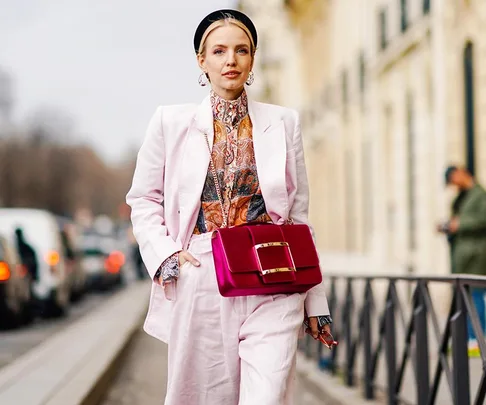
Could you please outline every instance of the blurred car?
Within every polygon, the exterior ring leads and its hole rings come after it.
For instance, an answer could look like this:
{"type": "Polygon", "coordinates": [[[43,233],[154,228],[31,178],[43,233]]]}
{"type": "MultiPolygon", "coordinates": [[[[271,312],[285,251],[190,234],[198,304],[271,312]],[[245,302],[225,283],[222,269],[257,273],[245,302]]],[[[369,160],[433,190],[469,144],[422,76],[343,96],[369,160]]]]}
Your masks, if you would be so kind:
{"type": "Polygon", "coordinates": [[[26,243],[32,247],[36,257],[36,273],[31,275],[33,280],[32,291],[36,306],[42,316],[61,316],[67,311],[70,295],[69,281],[62,252],[62,244],[55,216],[45,210],[21,208],[1,208],[0,213],[0,232],[9,238],[16,247],[22,261],[26,265],[29,272],[31,273],[30,264],[26,263],[23,253],[19,251],[17,229],[21,230],[25,238],[26,243]]]}
{"type": "Polygon", "coordinates": [[[86,285],[87,275],[81,264],[82,256],[76,247],[76,243],[77,237],[75,224],[68,218],[58,216],[56,219],[59,227],[60,236],[62,244],[62,253],[64,257],[65,266],[69,281],[71,301],[75,302],[81,299],[86,290],[86,285]]]}
{"type": "Polygon", "coordinates": [[[30,322],[32,319],[31,296],[31,279],[26,269],[22,264],[15,250],[9,241],[4,237],[0,235],[0,329],[11,328],[30,322]]]}
{"type": "Polygon", "coordinates": [[[125,256],[123,252],[119,250],[116,238],[111,235],[107,235],[101,234],[93,229],[86,229],[80,236],[80,243],[79,247],[82,256],[81,265],[87,276],[86,284],[90,290],[103,290],[108,289],[123,283],[123,279],[122,270],[125,263],[125,256]]]}
{"type": "Polygon", "coordinates": [[[115,232],[115,236],[118,242],[119,248],[125,255],[124,277],[126,281],[139,280],[144,280],[149,279],[149,275],[143,262],[138,244],[133,234],[132,226],[130,222],[119,222],[116,227],[115,232]]]}

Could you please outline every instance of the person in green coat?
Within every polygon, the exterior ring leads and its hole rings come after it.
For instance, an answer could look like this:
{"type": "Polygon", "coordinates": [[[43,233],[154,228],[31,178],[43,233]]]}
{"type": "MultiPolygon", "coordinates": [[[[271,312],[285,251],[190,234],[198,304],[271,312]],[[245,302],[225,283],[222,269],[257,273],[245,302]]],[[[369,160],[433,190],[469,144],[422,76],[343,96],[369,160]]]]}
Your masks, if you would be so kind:
{"type": "MultiPolygon", "coordinates": [[[[458,191],[458,197],[453,204],[453,215],[445,230],[451,242],[451,250],[452,272],[457,273],[464,273],[478,275],[486,275],[486,191],[481,185],[477,184],[470,172],[465,168],[450,166],[446,171],[446,183],[456,187],[458,191]]],[[[486,329],[485,288],[471,288],[471,295],[478,314],[484,335],[486,329]]],[[[468,333],[470,342],[474,345],[475,335],[470,322],[468,322],[468,333]]]]}

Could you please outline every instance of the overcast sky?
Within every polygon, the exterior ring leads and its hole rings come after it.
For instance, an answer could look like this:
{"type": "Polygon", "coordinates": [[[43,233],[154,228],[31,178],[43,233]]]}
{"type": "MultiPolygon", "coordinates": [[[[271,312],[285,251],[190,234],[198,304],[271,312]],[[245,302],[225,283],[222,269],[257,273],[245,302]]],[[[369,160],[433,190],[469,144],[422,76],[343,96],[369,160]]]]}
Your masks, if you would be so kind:
{"type": "Polygon", "coordinates": [[[208,91],[197,84],[199,72],[192,46],[193,33],[200,20],[207,14],[215,9],[234,6],[234,0],[29,0],[0,0],[0,67],[14,75],[15,119],[21,121],[39,107],[47,107],[64,111],[74,119],[76,132],[93,144],[105,159],[115,162],[130,146],[138,148],[142,141],[147,124],[157,105],[200,101],[208,91]]]}

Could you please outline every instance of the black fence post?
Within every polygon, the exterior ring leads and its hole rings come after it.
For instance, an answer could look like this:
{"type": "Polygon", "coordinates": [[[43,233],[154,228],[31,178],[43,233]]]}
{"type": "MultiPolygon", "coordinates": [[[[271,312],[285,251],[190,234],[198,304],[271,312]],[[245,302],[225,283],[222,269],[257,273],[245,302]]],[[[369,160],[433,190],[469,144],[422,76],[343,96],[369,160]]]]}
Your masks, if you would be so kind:
{"type": "Polygon", "coordinates": [[[470,405],[470,385],[469,370],[468,347],[467,320],[467,312],[464,298],[462,294],[460,280],[454,284],[455,304],[455,312],[451,319],[452,339],[453,380],[454,394],[454,405],[470,405]]]}
{"type": "MultiPolygon", "coordinates": [[[[362,396],[367,399],[375,399],[377,387],[375,383],[379,359],[384,355],[387,382],[383,390],[387,405],[396,405],[412,401],[417,405],[429,405],[436,404],[441,378],[445,377],[445,388],[453,405],[471,405],[470,374],[468,352],[468,339],[467,322],[470,315],[476,332],[480,333],[479,319],[468,291],[469,284],[481,287],[486,286],[486,277],[449,276],[431,277],[389,276],[377,275],[376,279],[389,281],[384,310],[376,310],[374,303],[373,290],[375,277],[343,276],[332,276],[329,300],[331,310],[336,323],[333,327],[334,336],[342,343],[331,351],[331,372],[344,376],[344,384],[355,387],[357,379],[363,382],[362,396]],[[430,283],[446,284],[452,286],[453,297],[444,331],[439,323],[429,291],[430,283]],[[397,295],[397,287],[402,281],[409,283],[417,283],[413,298],[411,317],[406,321],[402,302],[397,295]],[[415,386],[400,395],[408,360],[413,362],[413,370],[415,377],[415,386]],[[353,291],[355,279],[365,281],[364,301],[356,308],[353,291]],[[432,361],[436,364],[432,382],[430,380],[430,349],[435,352],[436,344],[439,358],[432,361]],[[361,345],[363,352],[363,366],[355,366],[356,355],[361,345]],[[432,330],[435,339],[433,345],[429,346],[429,334],[432,330]],[[397,330],[397,320],[405,326],[405,335],[401,328],[397,330]],[[446,357],[449,351],[452,358],[452,366],[446,357]],[[416,389],[416,401],[413,400],[413,389],[416,389]],[[341,350],[347,351],[341,356],[336,354],[341,350]],[[397,365],[397,354],[403,359],[397,365]],[[342,289],[337,289],[341,282],[345,283],[342,289]]],[[[321,347],[308,334],[299,347],[309,358],[324,360],[321,347]]],[[[483,373],[473,404],[482,404],[486,395],[486,377],[483,373]]],[[[480,341],[481,353],[484,362],[484,343],[480,341]]],[[[326,363],[322,362],[321,367],[327,367],[326,363]]]]}
{"type": "Polygon", "coordinates": [[[364,381],[365,399],[374,399],[374,391],[372,375],[372,348],[371,325],[372,296],[371,281],[367,278],[365,290],[365,300],[363,310],[363,340],[364,362],[363,364],[364,368],[364,381]]]}
{"type": "MultiPolygon", "coordinates": [[[[331,281],[331,290],[329,300],[329,307],[331,315],[334,319],[338,319],[337,314],[337,306],[336,283],[336,278],[332,276],[331,281]]],[[[331,353],[330,358],[329,370],[334,376],[337,372],[337,357],[338,347],[334,347],[331,353]]],[[[340,329],[339,325],[333,324],[332,329],[334,337],[339,341],[341,333],[340,334],[340,329]]]]}
{"type": "Polygon", "coordinates": [[[392,291],[395,287],[394,282],[390,280],[390,283],[385,312],[385,336],[386,356],[388,380],[387,395],[389,405],[398,405],[395,389],[396,385],[396,336],[395,313],[395,304],[393,300],[393,296],[392,291]]]}
{"type": "Polygon", "coordinates": [[[346,298],[346,302],[344,314],[345,329],[346,351],[346,384],[353,387],[354,383],[352,349],[352,330],[353,308],[354,307],[352,289],[352,280],[350,277],[347,284],[346,298]]]}
{"type": "Polygon", "coordinates": [[[415,346],[416,358],[415,366],[416,368],[417,396],[417,405],[427,405],[429,397],[430,389],[429,362],[428,334],[427,317],[427,313],[423,289],[427,289],[425,282],[419,281],[418,280],[416,292],[416,306],[414,312],[414,318],[416,338],[415,346]]]}

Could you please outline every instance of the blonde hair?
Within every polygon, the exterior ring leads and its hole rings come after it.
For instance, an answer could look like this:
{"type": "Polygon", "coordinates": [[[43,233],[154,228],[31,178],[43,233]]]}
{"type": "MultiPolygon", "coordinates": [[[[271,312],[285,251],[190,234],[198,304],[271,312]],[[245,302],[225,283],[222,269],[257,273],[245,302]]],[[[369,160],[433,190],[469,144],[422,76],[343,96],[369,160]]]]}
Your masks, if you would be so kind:
{"type": "Polygon", "coordinates": [[[207,39],[210,33],[216,29],[220,27],[225,26],[232,24],[240,28],[245,32],[248,37],[250,41],[251,47],[251,52],[252,58],[256,51],[256,49],[253,38],[248,28],[240,21],[228,15],[223,19],[216,21],[209,26],[204,33],[201,40],[198,52],[198,55],[204,55],[207,39]]]}

